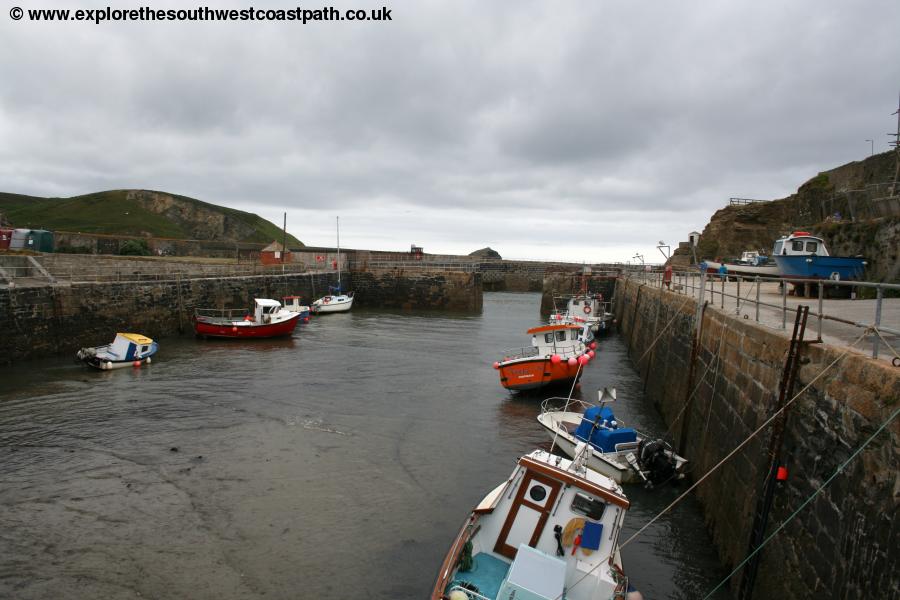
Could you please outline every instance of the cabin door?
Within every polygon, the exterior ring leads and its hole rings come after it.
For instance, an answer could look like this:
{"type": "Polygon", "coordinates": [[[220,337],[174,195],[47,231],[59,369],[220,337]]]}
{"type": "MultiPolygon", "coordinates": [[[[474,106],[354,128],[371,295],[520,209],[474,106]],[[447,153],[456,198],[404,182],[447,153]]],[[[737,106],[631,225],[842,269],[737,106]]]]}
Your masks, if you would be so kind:
{"type": "Polygon", "coordinates": [[[494,551],[511,559],[515,558],[519,544],[524,543],[532,547],[536,546],[557,500],[562,483],[553,479],[531,471],[527,471],[518,489],[512,506],[495,545],[494,551]]]}

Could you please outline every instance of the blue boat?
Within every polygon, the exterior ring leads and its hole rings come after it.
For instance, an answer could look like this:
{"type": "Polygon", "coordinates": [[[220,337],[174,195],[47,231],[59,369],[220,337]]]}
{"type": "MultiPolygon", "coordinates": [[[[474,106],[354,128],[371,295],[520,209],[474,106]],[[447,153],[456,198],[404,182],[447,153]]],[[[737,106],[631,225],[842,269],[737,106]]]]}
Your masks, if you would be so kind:
{"type": "Polygon", "coordinates": [[[81,361],[90,366],[102,370],[107,370],[132,366],[137,367],[150,364],[158,349],[158,344],[151,339],[141,334],[133,333],[117,333],[114,341],[110,344],[102,346],[82,348],[76,354],[76,359],[81,361]]]}
{"type": "Polygon", "coordinates": [[[776,241],[773,249],[772,256],[778,266],[782,277],[789,278],[843,280],[859,280],[863,278],[866,262],[863,257],[842,257],[830,256],[822,239],[802,231],[798,231],[776,241]]]}

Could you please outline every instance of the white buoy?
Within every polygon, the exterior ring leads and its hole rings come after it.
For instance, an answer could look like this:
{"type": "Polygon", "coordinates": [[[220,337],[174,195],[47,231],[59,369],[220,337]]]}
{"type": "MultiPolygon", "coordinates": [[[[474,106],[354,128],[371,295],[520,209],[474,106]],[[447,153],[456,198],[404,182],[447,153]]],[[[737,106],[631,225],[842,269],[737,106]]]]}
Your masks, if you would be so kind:
{"type": "Polygon", "coordinates": [[[151,357],[147,357],[146,360],[146,364],[150,364],[151,362],[151,357]]]}

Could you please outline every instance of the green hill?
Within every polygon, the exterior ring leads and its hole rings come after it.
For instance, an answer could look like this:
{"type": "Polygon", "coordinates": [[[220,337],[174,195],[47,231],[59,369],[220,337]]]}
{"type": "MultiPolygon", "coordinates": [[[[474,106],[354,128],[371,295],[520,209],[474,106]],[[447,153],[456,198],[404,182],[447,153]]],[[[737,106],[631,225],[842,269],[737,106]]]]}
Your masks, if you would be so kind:
{"type": "MultiPolygon", "coordinates": [[[[265,243],[282,239],[283,235],[279,227],[255,214],[220,206],[183,196],[147,190],[112,190],[67,198],[47,198],[0,192],[0,210],[5,220],[18,227],[118,235],[265,243]]],[[[288,233],[287,240],[289,246],[304,246],[301,242],[288,233]]]]}

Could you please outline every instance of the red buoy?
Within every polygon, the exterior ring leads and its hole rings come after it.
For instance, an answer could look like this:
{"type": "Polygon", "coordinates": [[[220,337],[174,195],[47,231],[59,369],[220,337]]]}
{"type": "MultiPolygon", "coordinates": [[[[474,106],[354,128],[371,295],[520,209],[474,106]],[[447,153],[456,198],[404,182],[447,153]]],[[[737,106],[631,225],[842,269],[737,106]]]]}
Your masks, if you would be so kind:
{"type": "Polygon", "coordinates": [[[493,368],[495,369],[499,369],[500,367],[500,363],[496,361],[493,364],[493,368]]]}
{"type": "Polygon", "coordinates": [[[561,358],[559,355],[555,354],[551,356],[551,363],[556,364],[560,363],[561,362],[561,358]]]}
{"type": "Polygon", "coordinates": [[[787,468],[783,466],[779,466],[777,469],[776,478],[777,481],[786,481],[788,477],[788,472],[787,468]]]}

